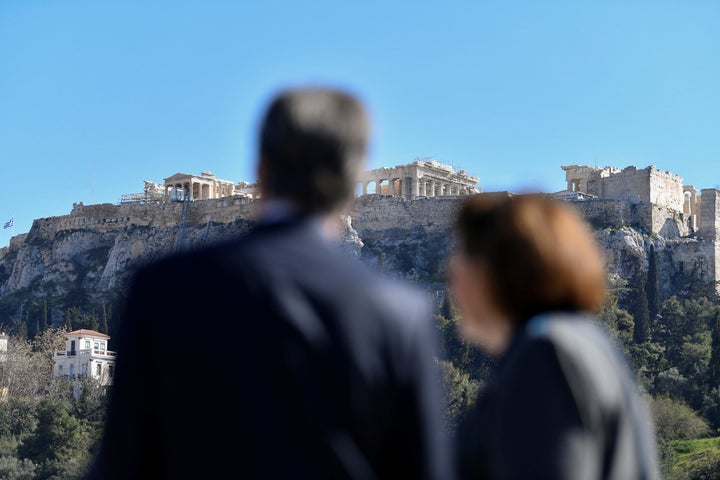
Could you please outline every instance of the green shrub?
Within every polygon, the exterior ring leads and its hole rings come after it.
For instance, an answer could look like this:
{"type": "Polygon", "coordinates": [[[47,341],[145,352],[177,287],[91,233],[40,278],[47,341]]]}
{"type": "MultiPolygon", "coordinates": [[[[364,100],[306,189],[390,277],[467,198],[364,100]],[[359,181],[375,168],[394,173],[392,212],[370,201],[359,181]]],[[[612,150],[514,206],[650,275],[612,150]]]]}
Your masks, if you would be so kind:
{"type": "Polygon", "coordinates": [[[657,432],[659,439],[663,441],[669,441],[683,439],[695,439],[705,437],[710,433],[710,429],[706,421],[684,403],[666,396],[660,396],[653,399],[651,403],[651,409],[657,432]]]}

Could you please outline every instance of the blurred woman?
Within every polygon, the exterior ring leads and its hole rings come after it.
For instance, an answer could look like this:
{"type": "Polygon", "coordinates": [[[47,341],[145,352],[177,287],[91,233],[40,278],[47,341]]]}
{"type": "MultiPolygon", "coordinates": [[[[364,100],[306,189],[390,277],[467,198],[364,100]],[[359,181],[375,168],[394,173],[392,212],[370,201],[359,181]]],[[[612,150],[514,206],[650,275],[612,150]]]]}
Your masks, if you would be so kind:
{"type": "Polygon", "coordinates": [[[605,274],[601,257],[588,226],[566,205],[537,195],[509,197],[500,194],[475,196],[466,203],[458,218],[458,244],[450,265],[450,280],[465,336],[499,359],[497,373],[459,429],[458,440],[460,477],[466,479],[649,479],[658,477],[654,439],[644,407],[621,354],[590,315],[601,307],[605,298],[605,274]]]}

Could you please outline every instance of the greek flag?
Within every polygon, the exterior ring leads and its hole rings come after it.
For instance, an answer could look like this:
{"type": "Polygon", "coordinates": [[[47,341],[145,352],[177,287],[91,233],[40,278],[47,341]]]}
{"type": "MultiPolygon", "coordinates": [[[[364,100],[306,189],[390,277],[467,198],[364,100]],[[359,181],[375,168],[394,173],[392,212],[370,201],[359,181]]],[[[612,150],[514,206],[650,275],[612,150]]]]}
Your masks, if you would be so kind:
{"type": "Polygon", "coordinates": [[[14,226],[14,218],[11,218],[9,221],[5,222],[4,226],[3,228],[5,229],[10,228],[14,226]]]}

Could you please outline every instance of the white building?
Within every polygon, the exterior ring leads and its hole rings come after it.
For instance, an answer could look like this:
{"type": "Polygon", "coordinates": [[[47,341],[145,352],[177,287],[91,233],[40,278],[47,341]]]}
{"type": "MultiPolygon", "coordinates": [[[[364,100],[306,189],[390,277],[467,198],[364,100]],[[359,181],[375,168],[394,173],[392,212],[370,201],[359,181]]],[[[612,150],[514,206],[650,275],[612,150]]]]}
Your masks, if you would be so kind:
{"type": "Polygon", "coordinates": [[[55,377],[79,378],[87,376],[96,380],[102,385],[111,385],[113,376],[116,353],[108,349],[109,336],[93,330],[81,329],[64,334],[66,338],[66,346],[65,350],[55,352],[53,357],[54,363],[53,373],[55,377]]]}

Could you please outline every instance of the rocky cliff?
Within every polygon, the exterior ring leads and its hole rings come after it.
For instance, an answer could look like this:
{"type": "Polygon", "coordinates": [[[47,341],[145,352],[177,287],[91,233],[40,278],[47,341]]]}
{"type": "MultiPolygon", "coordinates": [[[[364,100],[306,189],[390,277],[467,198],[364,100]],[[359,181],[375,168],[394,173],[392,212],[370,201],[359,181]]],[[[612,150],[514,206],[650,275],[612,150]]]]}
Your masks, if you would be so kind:
{"type": "MultiPolygon", "coordinates": [[[[77,203],[69,215],[36,220],[28,234],[15,237],[9,247],[0,250],[0,328],[10,331],[22,320],[38,313],[41,305],[48,305],[48,322],[61,325],[68,307],[95,308],[102,304],[111,304],[121,299],[130,274],[141,265],[172,253],[212,244],[247,232],[253,223],[254,205],[237,197],[184,203],[100,205],[85,206],[77,203]]],[[[423,198],[411,201],[389,196],[369,195],[357,199],[348,218],[339,219],[342,245],[352,254],[359,256],[366,262],[393,275],[419,283],[434,295],[440,308],[444,302],[444,263],[452,246],[452,223],[463,197],[423,198]]],[[[679,274],[686,270],[708,271],[714,267],[715,243],[689,238],[666,238],[641,232],[629,226],[617,225],[596,230],[607,257],[611,284],[620,287],[640,269],[647,269],[650,246],[657,252],[661,291],[667,296],[673,289],[679,274]]]]}

